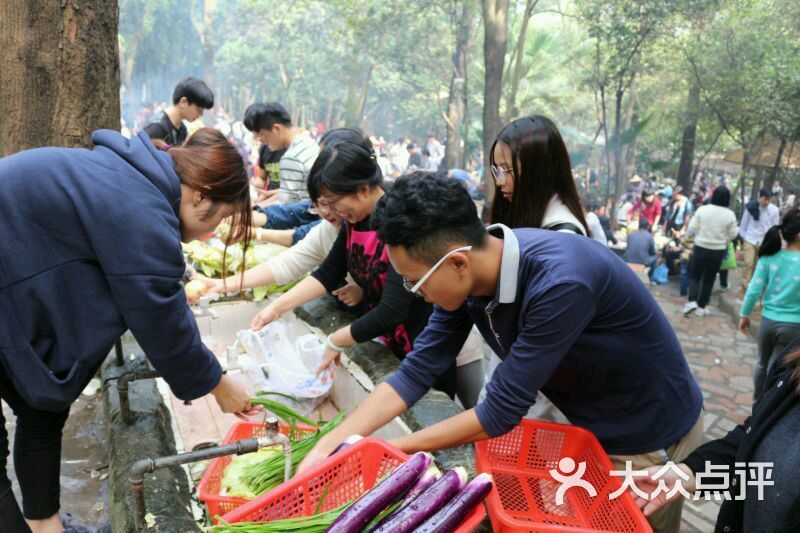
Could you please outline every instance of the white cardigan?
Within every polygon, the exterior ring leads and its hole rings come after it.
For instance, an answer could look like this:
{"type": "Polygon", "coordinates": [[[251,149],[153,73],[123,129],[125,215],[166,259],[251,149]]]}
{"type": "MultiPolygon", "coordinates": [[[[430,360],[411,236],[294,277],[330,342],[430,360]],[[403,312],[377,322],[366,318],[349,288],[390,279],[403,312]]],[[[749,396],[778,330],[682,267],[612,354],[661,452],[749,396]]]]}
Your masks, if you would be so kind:
{"type": "Polygon", "coordinates": [[[738,231],[736,216],[732,210],[725,207],[713,205],[704,205],[699,208],[692,217],[687,231],[695,236],[695,245],[710,250],[726,250],[729,242],[736,238],[738,231]]]}
{"type": "Polygon", "coordinates": [[[331,249],[338,235],[339,228],[324,220],[309,231],[307,235],[288,250],[281,254],[269,260],[269,264],[272,270],[276,284],[280,285],[287,284],[306,274],[321,264],[331,249]]]}

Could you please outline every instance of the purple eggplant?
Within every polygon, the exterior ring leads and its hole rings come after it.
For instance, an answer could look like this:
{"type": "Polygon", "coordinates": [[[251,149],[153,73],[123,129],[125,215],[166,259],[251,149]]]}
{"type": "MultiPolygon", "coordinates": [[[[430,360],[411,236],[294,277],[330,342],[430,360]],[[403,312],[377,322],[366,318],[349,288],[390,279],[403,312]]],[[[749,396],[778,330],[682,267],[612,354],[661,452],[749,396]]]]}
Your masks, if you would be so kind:
{"type": "Polygon", "coordinates": [[[456,530],[458,526],[473,510],[476,506],[486,498],[493,486],[491,474],[482,473],[475,478],[458,494],[447,504],[415,530],[416,533],[450,533],[456,530]]]}
{"type": "Polygon", "coordinates": [[[407,461],[399,466],[375,487],[367,492],[347,509],[326,529],[326,533],[350,533],[360,531],[365,527],[387,507],[405,496],[432,462],[431,456],[426,453],[420,452],[415,454],[407,461]]]}
{"type": "Polygon", "coordinates": [[[331,456],[344,449],[345,449],[359,441],[363,439],[362,435],[352,435],[348,437],[335,448],[328,456],[331,456]]]}
{"type": "Polygon", "coordinates": [[[467,480],[467,474],[463,467],[459,467],[448,472],[409,504],[393,513],[374,529],[372,533],[409,533],[434,514],[464,488],[467,480]]]}
{"type": "Polygon", "coordinates": [[[434,465],[432,465],[423,473],[404,498],[403,503],[401,507],[406,505],[411,502],[424,491],[426,490],[438,480],[442,477],[441,471],[434,465]]]}

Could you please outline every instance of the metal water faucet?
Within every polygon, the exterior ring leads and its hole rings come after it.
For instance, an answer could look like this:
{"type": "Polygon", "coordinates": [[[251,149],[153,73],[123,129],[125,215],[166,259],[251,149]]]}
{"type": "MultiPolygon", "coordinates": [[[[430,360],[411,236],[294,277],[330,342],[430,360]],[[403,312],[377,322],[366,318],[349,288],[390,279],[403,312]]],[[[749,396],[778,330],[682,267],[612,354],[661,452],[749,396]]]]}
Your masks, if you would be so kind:
{"type": "Polygon", "coordinates": [[[283,447],[285,465],[284,470],[284,482],[289,480],[292,471],[291,452],[291,444],[287,436],[280,432],[278,420],[274,416],[265,420],[264,437],[258,438],[254,437],[237,441],[223,446],[217,446],[170,456],[145,458],[137,461],[131,466],[129,481],[134,503],[133,507],[134,519],[136,531],[142,531],[146,526],[146,509],[144,493],[144,487],[145,475],[163,468],[185,464],[233,454],[238,455],[255,452],[264,447],[279,445],[283,447]]]}
{"type": "Polygon", "coordinates": [[[225,367],[226,370],[233,370],[240,369],[239,359],[239,345],[237,340],[231,345],[226,348],[225,367]]]}
{"type": "Polygon", "coordinates": [[[199,298],[197,309],[193,308],[193,313],[196,318],[200,318],[208,316],[214,319],[218,318],[218,315],[216,311],[210,308],[210,303],[213,302],[218,301],[220,297],[219,294],[214,294],[207,296],[203,296],[199,298]]]}

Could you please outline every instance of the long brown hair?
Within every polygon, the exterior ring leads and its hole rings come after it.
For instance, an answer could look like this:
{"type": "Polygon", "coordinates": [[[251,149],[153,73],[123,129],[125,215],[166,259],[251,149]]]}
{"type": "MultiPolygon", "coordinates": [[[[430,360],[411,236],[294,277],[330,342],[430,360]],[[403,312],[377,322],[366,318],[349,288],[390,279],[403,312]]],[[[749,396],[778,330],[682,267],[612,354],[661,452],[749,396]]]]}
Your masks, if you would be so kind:
{"type": "Polygon", "coordinates": [[[783,364],[788,368],[794,367],[792,374],[792,379],[795,383],[795,387],[799,396],[800,394],[800,348],[797,348],[787,354],[784,358],[783,364]]]}
{"type": "MultiPolygon", "coordinates": [[[[234,205],[234,210],[231,220],[231,230],[226,246],[231,242],[242,241],[245,251],[250,243],[250,231],[252,215],[249,181],[242,157],[233,145],[229,143],[223,134],[214,128],[205,127],[199,129],[180,146],[169,147],[167,153],[172,157],[176,173],[183,184],[200,193],[215,204],[206,215],[211,216],[222,203],[234,205]]],[[[154,140],[154,146],[161,148],[165,146],[162,141],[154,140]]],[[[241,266],[242,277],[246,269],[244,260],[241,266]]],[[[223,276],[225,271],[225,254],[223,261],[223,276]]]]}
{"type": "Polygon", "coordinates": [[[491,148],[490,163],[495,166],[494,152],[499,141],[510,147],[512,158],[512,168],[515,181],[511,202],[500,194],[495,194],[491,215],[491,223],[502,223],[512,228],[541,228],[547,207],[553,196],[557,194],[559,198],[581,224],[587,235],[589,231],[578,192],[572,174],[568,151],[557,127],[549,118],[539,115],[534,115],[513,121],[501,130],[491,148]]]}

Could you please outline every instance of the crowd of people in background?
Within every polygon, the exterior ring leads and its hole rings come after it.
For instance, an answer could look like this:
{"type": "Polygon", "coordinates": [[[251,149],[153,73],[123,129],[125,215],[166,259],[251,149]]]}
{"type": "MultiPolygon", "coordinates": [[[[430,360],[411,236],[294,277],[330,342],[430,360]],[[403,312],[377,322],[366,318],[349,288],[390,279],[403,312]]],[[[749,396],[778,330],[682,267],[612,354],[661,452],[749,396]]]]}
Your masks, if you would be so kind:
{"type": "MultiPolygon", "coordinates": [[[[283,283],[311,274],[252,318],[251,327],[259,329],[293,308],[329,292],[356,320],[328,336],[321,372],[329,372],[347,347],[378,338],[402,361],[399,371],[379,386],[340,429],[367,435],[411,404],[431,386],[458,400],[468,412],[404,439],[399,448],[433,450],[505,433],[524,416],[560,421],[559,415],[593,430],[619,469],[627,462],[653,476],[669,457],[692,480],[707,467],[707,456],[730,459],[745,442],[743,426],[696,450],[703,430],[702,396],[671,327],[653,299],[631,273],[640,267],[651,283],[665,284],[676,277],[680,294],[687,297],[683,314],[700,318],[709,314],[713,286],[719,278],[722,291],[730,289],[730,270],[741,271],[739,328],[745,332],[760,301],[761,311],[754,396],[790,402],[775,390],[775,374],[795,369],[800,356],[800,237],[800,215],[795,194],[775,182],[752,198],[733,199],[736,189],[732,175],[699,173],[691,190],[684,190],[670,178],[643,170],[626,180],[626,190],[614,206],[598,198],[596,174],[585,183],[575,171],[557,125],[538,114],[512,121],[498,133],[487,163],[495,188],[486,229],[476,215],[475,200],[483,198],[483,153],[476,153],[467,169],[445,168],[446,148],[432,132],[423,140],[400,136],[393,142],[354,129],[296,125],[290,112],[277,102],[251,104],[240,120],[213,105],[213,94],[203,82],[190,77],[177,85],[172,104],[143,106],[133,125],[122,130],[129,137],[142,130],[158,142],[180,147],[200,125],[204,109],[214,109],[214,126],[239,152],[250,176],[252,210],[244,242],[267,241],[291,247],[281,256],[224,281],[201,278],[210,292],[230,292],[276,280],[283,283]],[[551,379],[563,367],[594,376],[596,364],[621,378],[600,382],[590,402],[577,387],[551,379]],[[635,401],[643,402],[635,419],[619,421],[635,401]],[[523,311],[515,297],[540,303],[523,311]],[[494,354],[485,366],[481,338],[494,354]],[[519,332],[506,329],[505,324],[518,324],[519,332]],[[620,390],[630,391],[620,406],[620,390]],[[496,331],[492,312],[500,317],[496,331]],[[376,417],[376,406],[388,406],[376,417]]],[[[681,502],[641,502],[655,531],[678,531],[681,502]]],[[[333,434],[319,443],[300,468],[326,456],[337,437],[333,434]]],[[[789,501],[772,505],[779,522],[790,523],[789,501]]],[[[718,524],[735,522],[732,505],[724,503],[718,524]]],[[[766,507],[747,503],[750,519],[766,507]]],[[[784,470],[780,475],[796,480],[796,474],[784,470]]]]}
{"type": "MultiPolygon", "coordinates": [[[[780,217],[795,214],[797,195],[777,182],[760,190],[757,198],[732,199],[733,176],[727,173],[699,172],[691,190],[685,191],[671,178],[644,170],[632,176],[614,208],[614,221],[609,215],[610,205],[595,198],[596,175],[585,184],[573,169],[564,143],[555,124],[544,116],[531,116],[512,122],[501,131],[490,155],[490,170],[497,188],[490,222],[516,227],[537,227],[586,236],[614,249],[626,262],[643,267],[652,283],[666,283],[671,277],[678,280],[679,295],[687,297],[684,314],[702,318],[710,313],[711,294],[718,278],[722,292],[730,288],[729,272],[736,268],[740,273],[739,299],[742,303],[742,329],[746,328],[757,301],[764,292],[764,309],[761,360],[766,367],[770,354],[787,349],[787,335],[779,333],[800,324],[800,313],[791,305],[785,310],[760,274],[768,263],[763,249],[767,236],[787,230],[780,217]],[[558,176],[548,183],[523,178],[548,173],[558,176]],[[523,179],[510,180],[510,175],[521,175],[523,179]]],[[[327,129],[323,123],[303,127],[293,123],[290,112],[277,103],[252,104],[240,119],[213,105],[213,94],[203,81],[188,77],[176,86],[172,102],[143,106],[130,128],[122,127],[127,137],[143,129],[150,136],[178,146],[202,124],[203,111],[213,109],[213,125],[239,150],[258,195],[254,199],[252,239],[289,246],[298,245],[320,222],[327,221],[339,228],[341,217],[328,218],[306,191],[312,168],[329,134],[362,139],[385,183],[415,171],[439,172],[460,183],[473,199],[483,199],[482,152],[471,158],[469,170],[444,168],[445,147],[433,132],[418,143],[406,136],[391,142],[379,134],[365,136],[358,130],[327,129]]],[[[315,232],[309,241],[328,249],[333,245],[334,231],[315,232]]],[[[777,289],[789,291],[799,285],[794,275],[776,276],[777,289]]],[[[343,301],[354,303],[357,284],[333,288],[343,301]]]]}
{"type": "MultiPolygon", "coordinates": [[[[143,103],[133,120],[121,120],[121,133],[129,138],[145,130],[153,138],[162,138],[174,145],[179,145],[192,133],[204,125],[209,125],[220,131],[241,154],[247,166],[248,171],[259,186],[265,178],[271,178],[267,187],[278,188],[277,164],[283,154],[283,150],[273,151],[247,127],[245,116],[238,117],[221,107],[213,107],[213,94],[202,80],[190,77],[183,80],[176,86],[174,94],[184,99],[173,103],[161,102],[143,103]],[[186,97],[187,93],[192,96],[192,105],[186,97]],[[204,120],[202,111],[209,111],[204,120]]],[[[385,180],[393,180],[404,174],[415,170],[442,171],[461,182],[474,199],[484,198],[485,192],[482,182],[483,167],[481,154],[476,152],[463,168],[445,168],[445,145],[431,131],[426,137],[417,139],[410,135],[399,137],[394,141],[387,141],[381,133],[367,135],[385,180]]],[[[295,125],[298,131],[308,135],[317,144],[329,129],[321,121],[314,124],[295,125]]]]}

